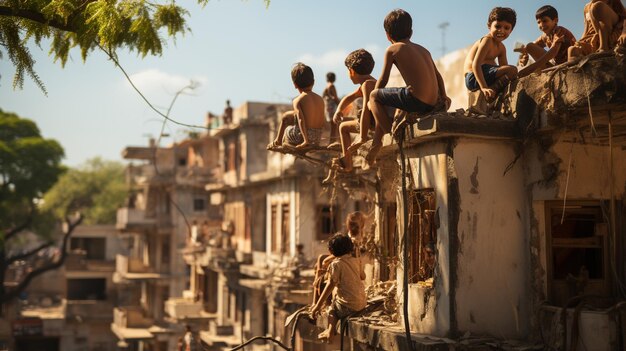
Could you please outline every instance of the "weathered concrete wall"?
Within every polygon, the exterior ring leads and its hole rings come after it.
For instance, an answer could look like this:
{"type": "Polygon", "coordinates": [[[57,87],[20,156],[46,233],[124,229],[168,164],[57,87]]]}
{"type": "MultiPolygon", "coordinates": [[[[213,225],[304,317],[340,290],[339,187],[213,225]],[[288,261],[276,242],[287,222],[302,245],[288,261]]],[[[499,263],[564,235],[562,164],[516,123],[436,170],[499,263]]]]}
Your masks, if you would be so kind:
{"type": "Polygon", "coordinates": [[[529,328],[529,290],[528,286],[529,266],[529,244],[526,232],[526,197],[523,184],[524,176],[521,164],[517,163],[504,175],[505,168],[515,159],[516,145],[512,142],[477,140],[460,138],[454,150],[454,165],[458,178],[460,201],[460,213],[458,227],[459,243],[456,295],[456,317],[460,333],[469,332],[511,338],[525,338],[529,328]]]}
{"type": "MultiPolygon", "coordinates": [[[[448,334],[450,330],[450,271],[448,210],[447,185],[448,177],[447,140],[419,145],[406,152],[409,159],[414,189],[434,189],[436,196],[436,206],[439,210],[440,226],[437,231],[437,261],[434,285],[434,292],[414,285],[409,285],[409,317],[411,330],[422,333],[443,336],[448,334]]],[[[402,265],[398,265],[397,275],[398,289],[397,298],[401,305],[403,277],[402,265]]],[[[402,213],[402,200],[399,196],[398,201],[398,227],[400,242],[402,241],[403,232],[402,213]]],[[[398,252],[402,253],[402,247],[398,246],[398,252]]],[[[399,306],[401,315],[403,307],[399,306]]]]}

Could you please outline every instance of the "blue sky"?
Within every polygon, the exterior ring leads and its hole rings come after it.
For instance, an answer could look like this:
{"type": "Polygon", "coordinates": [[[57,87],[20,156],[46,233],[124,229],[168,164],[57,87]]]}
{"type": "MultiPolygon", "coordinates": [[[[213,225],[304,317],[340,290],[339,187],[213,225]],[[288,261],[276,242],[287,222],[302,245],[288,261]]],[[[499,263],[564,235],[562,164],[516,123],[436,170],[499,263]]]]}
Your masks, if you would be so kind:
{"type": "MultiPolygon", "coordinates": [[[[535,10],[542,5],[551,4],[559,10],[559,24],[569,28],[578,38],[583,30],[582,11],[586,0],[563,0],[548,2],[529,0],[507,1],[491,1],[443,0],[437,1],[401,0],[272,0],[268,9],[262,0],[212,0],[203,8],[188,0],[178,2],[189,10],[188,24],[193,32],[168,42],[162,56],[141,58],[134,54],[120,51],[121,64],[152,103],[166,109],[175,92],[192,79],[202,84],[193,94],[180,97],[172,111],[172,117],[186,123],[202,125],[206,112],[221,113],[227,98],[236,106],[246,101],[288,102],[297,94],[290,80],[290,69],[293,62],[302,61],[313,67],[317,80],[314,90],[320,93],[324,86],[326,71],[334,71],[337,75],[337,88],[340,96],[354,89],[347,76],[343,61],[348,52],[362,47],[371,51],[377,63],[373,74],[378,76],[383,53],[388,44],[382,25],[384,17],[393,8],[403,8],[413,16],[413,40],[429,49],[435,58],[441,56],[441,32],[437,26],[445,21],[450,23],[446,33],[446,46],[449,51],[466,47],[486,33],[486,21],[489,10],[495,6],[513,7],[517,12],[518,23],[505,45],[511,49],[516,41],[528,42],[540,35],[534,17],[535,10]]],[[[78,51],[74,51],[64,70],[47,56],[48,48],[31,48],[37,62],[35,68],[49,91],[47,97],[28,79],[22,90],[12,90],[13,68],[5,56],[0,62],[0,108],[36,121],[45,137],[58,139],[66,150],[65,164],[75,166],[94,156],[120,161],[121,150],[128,145],[145,145],[149,136],[158,136],[161,126],[160,119],[131,88],[121,72],[102,52],[94,51],[84,63],[78,51]]],[[[163,139],[163,144],[181,140],[185,134],[179,126],[168,124],[166,131],[171,136],[163,139]]]]}

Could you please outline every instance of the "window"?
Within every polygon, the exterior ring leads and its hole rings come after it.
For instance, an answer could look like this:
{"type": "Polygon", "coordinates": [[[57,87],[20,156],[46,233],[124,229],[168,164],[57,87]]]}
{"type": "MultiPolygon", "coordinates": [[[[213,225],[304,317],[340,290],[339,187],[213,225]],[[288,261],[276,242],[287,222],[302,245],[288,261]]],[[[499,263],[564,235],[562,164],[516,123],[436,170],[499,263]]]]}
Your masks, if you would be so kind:
{"type": "Polygon", "coordinates": [[[178,159],[178,165],[181,166],[186,166],[187,162],[187,159],[183,157],[182,157],[178,159]]]}
{"type": "Polygon", "coordinates": [[[193,205],[194,211],[204,211],[206,208],[206,202],[204,198],[195,198],[193,202],[193,205]]]}
{"type": "Polygon", "coordinates": [[[337,206],[318,206],[318,221],[317,240],[326,240],[340,229],[341,225],[339,222],[339,211],[337,206]]]}
{"type": "Polygon", "coordinates": [[[281,252],[288,254],[290,249],[291,236],[290,229],[290,208],[289,204],[283,204],[281,213],[282,217],[282,228],[281,232],[282,240],[281,252]]]}
{"type": "Polygon", "coordinates": [[[106,300],[106,279],[67,279],[67,300],[106,300]]]}
{"type": "Polygon", "coordinates": [[[161,263],[167,267],[164,268],[169,268],[170,261],[171,257],[170,253],[171,249],[170,242],[168,237],[165,237],[163,241],[162,240],[162,244],[161,251],[162,249],[161,256],[161,263]]]}
{"type": "Polygon", "coordinates": [[[416,283],[420,281],[426,281],[433,277],[434,270],[436,263],[436,245],[437,215],[435,199],[435,192],[430,189],[409,192],[409,221],[408,225],[409,245],[409,283],[416,283]]]}
{"type": "Polygon", "coordinates": [[[380,280],[383,281],[394,279],[393,271],[397,265],[397,247],[398,243],[397,236],[397,214],[396,216],[397,207],[396,203],[389,203],[384,206],[383,232],[381,240],[382,248],[382,255],[380,265],[380,280]]]}
{"type": "Polygon", "coordinates": [[[271,205],[271,213],[270,224],[271,238],[270,236],[271,244],[271,252],[278,252],[278,234],[277,211],[277,206],[278,205],[275,204],[271,205]]]}
{"type": "Polygon", "coordinates": [[[579,201],[581,202],[569,201],[565,207],[561,201],[546,203],[547,268],[549,297],[551,303],[561,306],[571,298],[577,295],[587,294],[607,296],[610,292],[608,272],[607,224],[605,223],[600,202],[579,201]]]}
{"type": "Polygon", "coordinates": [[[86,252],[86,259],[99,260],[105,260],[106,242],[106,238],[86,238],[76,237],[71,239],[70,244],[70,251],[80,250],[86,252]]]}

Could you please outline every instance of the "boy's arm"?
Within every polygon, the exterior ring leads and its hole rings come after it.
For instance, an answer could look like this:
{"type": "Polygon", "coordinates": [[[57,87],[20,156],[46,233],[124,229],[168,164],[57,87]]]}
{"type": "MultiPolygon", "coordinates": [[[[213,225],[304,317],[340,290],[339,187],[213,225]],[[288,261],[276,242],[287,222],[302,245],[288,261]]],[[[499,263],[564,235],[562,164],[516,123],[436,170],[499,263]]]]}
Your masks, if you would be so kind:
{"type": "Polygon", "coordinates": [[[339,99],[337,93],[336,88],[333,84],[329,90],[329,94],[332,99],[337,103],[339,102],[339,99]]]}
{"type": "Polygon", "coordinates": [[[562,44],[565,37],[562,33],[555,33],[555,35],[552,46],[550,48],[545,54],[532,64],[528,65],[521,69],[518,73],[518,78],[521,78],[527,76],[535,71],[536,67],[545,65],[545,64],[556,56],[562,44]]]}
{"type": "Polygon", "coordinates": [[[297,146],[303,146],[308,145],[309,141],[308,139],[308,135],[306,127],[306,119],[303,112],[302,105],[302,100],[300,100],[295,104],[295,110],[296,124],[297,122],[303,138],[303,142],[297,146]]]}
{"type": "Polygon", "coordinates": [[[482,71],[482,65],[486,57],[489,50],[488,45],[491,45],[492,38],[486,36],[486,40],[480,40],[476,53],[472,62],[472,71],[481,90],[486,98],[490,98],[495,95],[495,91],[489,88],[485,80],[484,75],[482,71]]]}
{"type": "Polygon", "coordinates": [[[433,68],[435,69],[438,85],[438,89],[440,97],[445,101],[446,112],[448,110],[451,104],[451,100],[447,95],[444,81],[441,75],[436,66],[433,68]]]}
{"type": "Polygon", "coordinates": [[[506,53],[506,48],[501,42],[498,49],[499,52],[498,57],[498,65],[500,66],[504,66],[508,65],[508,61],[506,53]]]}
{"type": "Polygon", "coordinates": [[[380,77],[377,81],[375,87],[375,89],[382,88],[386,87],[389,78],[391,67],[393,63],[393,54],[391,50],[391,46],[390,46],[385,53],[383,64],[382,72],[380,77]]]}
{"type": "Polygon", "coordinates": [[[313,305],[309,312],[313,317],[317,315],[317,314],[321,309],[323,307],[335,286],[335,282],[330,279],[327,283],[322,293],[318,299],[317,304],[313,305]]]}
{"type": "Polygon", "coordinates": [[[340,123],[343,116],[343,110],[344,110],[357,98],[361,96],[361,91],[360,87],[353,92],[343,97],[339,103],[337,107],[337,109],[334,116],[333,117],[333,121],[336,123],[340,123]]]}
{"type": "Polygon", "coordinates": [[[623,27],[622,32],[618,40],[619,45],[626,46],[626,18],[623,22],[623,27]]]}

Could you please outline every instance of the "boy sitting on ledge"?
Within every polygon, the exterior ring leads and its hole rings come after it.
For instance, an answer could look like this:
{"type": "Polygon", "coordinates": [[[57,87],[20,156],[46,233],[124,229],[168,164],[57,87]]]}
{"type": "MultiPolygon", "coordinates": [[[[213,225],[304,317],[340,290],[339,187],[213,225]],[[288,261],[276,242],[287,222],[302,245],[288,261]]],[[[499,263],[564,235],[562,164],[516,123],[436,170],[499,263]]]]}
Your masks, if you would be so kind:
{"type": "Polygon", "coordinates": [[[291,72],[292,80],[295,87],[301,94],[293,100],[293,106],[294,110],[286,112],[282,115],[278,133],[274,141],[267,145],[267,150],[285,145],[301,149],[311,146],[318,145],[321,137],[323,127],[325,123],[323,99],[317,94],[312,91],[314,83],[314,77],[312,69],[308,66],[300,62],[295,64],[291,72]]]}

